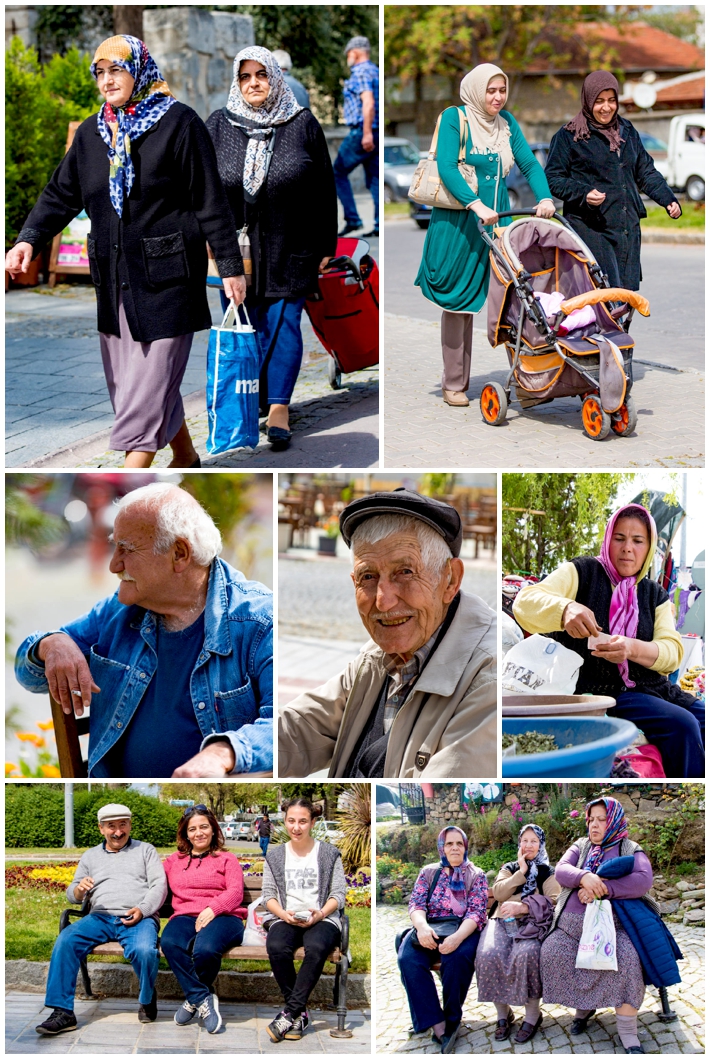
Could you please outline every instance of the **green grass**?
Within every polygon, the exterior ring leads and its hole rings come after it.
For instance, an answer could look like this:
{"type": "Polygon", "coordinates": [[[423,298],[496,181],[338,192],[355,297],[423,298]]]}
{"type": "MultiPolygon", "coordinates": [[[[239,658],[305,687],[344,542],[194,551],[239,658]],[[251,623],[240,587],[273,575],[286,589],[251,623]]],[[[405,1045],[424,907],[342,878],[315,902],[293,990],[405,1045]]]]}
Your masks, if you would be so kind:
{"type": "Polygon", "coordinates": [[[681,204],[683,212],[681,217],[676,220],[671,219],[664,207],[648,204],[647,207],[648,217],[640,221],[642,228],[647,227],[670,229],[682,229],[705,230],[705,210],[704,203],[697,204],[688,201],[681,204]]]}
{"type": "MultiPolygon", "coordinates": [[[[6,960],[26,959],[32,961],[45,961],[49,959],[58,930],[60,914],[69,906],[64,895],[60,893],[44,893],[39,891],[14,888],[5,891],[6,899],[6,920],[5,924],[6,960]]],[[[370,969],[370,908],[350,908],[348,912],[350,923],[350,945],[353,961],[350,969],[357,973],[368,973],[370,969]]],[[[263,972],[269,967],[264,961],[223,960],[223,969],[245,972],[263,972]]],[[[120,956],[91,956],[88,960],[120,963],[127,962],[120,956]]],[[[161,957],[161,969],[168,970],[168,964],[161,957]]]]}
{"type": "Polygon", "coordinates": [[[407,200],[406,202],[401,202],[385,203],[384,206],[385,217],[399,216],[403,215],[408,216],[410,208],[410,204],[407,200]]]}

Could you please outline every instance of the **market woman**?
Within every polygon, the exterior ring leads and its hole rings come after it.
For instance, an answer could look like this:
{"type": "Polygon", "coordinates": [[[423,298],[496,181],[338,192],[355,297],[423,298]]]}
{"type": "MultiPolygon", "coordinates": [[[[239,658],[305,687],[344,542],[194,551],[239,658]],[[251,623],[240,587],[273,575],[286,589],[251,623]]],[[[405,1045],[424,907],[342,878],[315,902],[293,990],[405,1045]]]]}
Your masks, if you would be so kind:
{"type": "Polygon", "coordinates": [[[616,77],[607,71],[595,71],[587,76],[581,89],[581,108],[576,117],[556,133],[551,142],[545,173],[552,193],[564,201],[564,216],[590,249],[608,277],[611,286],[637,291],[642,277],[640,256],[641,246],[640,219],[647,216],[641,197],[642,192],[665,208],[671,218],[676,219],[681,216],[681,207],[644,147],[638,132],[629,120],[619,115],[619,86],[616,77]]]}
{"type": "Polygon", "coordinates": [[[653,871],[649,859],[638,844],[628,839],[628,827],[622,806],[615,798],[603,797],[591,801],[586,807],[587,838],[578,839],[562,857],[554,875],[562,888],[556,904],[551,931],[542,945],[540,959],[544,1003],[563,1005],[576,1010],[570,1031],[573,1036],[584,1033],[597,1008],[613,1007],[616,1012],[617,1031],[626,1053],[643,1053],[637,1034],[637,1013],[645,995],[644,977],[663,982],[680,981],[675,962],[682,955],[659,916],[656,904],[646,896],[653,885],[653,871]],[[617,971],[580,969],[575,966],[583,927],[586,906],[600,897],[611,900],[616,939],[617,971]],[[645,948],[642,952],[643,962],[620,918],[627,924],[643,925],[637,934],[645,948]]]}
{"type": "Polygon", "coordinates": [[[464,1003],[472,980],[480,932],[486,921],[488,886],[485,874],[467,860],[468,838],[459,827],[447,827],[440,832],[437,843],[440,860],[421,869],[410,897],[409,912],[413,928],[403,939],[398,950],[398,964],[409,1003],[414,1030],[418,1033],[431,1029],[433,1042],[440,1046],[442,1054],[454,1051],[464,1003]],[[443,1006],[439,999],[431,966],[440,961],[443,1006]]]}
{"type": "Polygon", "coordinates": [[[234,77],[226,107],[211,114],[206,123],[215,146],[219,168],[236,227],[249,242],[251,260],[246,305],[257,336],[262,357],[260,393],[268,409],[267,436],[274,449],[283,450],[290,444],[289,405],[304,356],[300,322],[306,296],[317,290],[319,273],[337,250],[337,200],[332,166],[323,130],[311,112],[299,105],[271,52],[261,47],[246,47],[234,59],[234,77]]]}
{"type": "Polygon", "coordinates": [[[211,327],[206,286],[208,240],[229,296],[240,302],[246,290],[235,228],[226,221],[228,207],[217,169],[213,148],[203,122],[194,111],[175,99],[142,40],[121,34],[101,43],[90,68],[105,101],[99,112],[80,124],[71,146],[35,205],[5,261],[11,276],[27,270],[31,259],[84,208],[91,221],[87,250],[96,293],[102,360],[115,417],[110,447],[126,451],[125,467],[149,467],[157,450],[171,444],[174,467],[200,466],[186,423],[180,389],[195,331],[211,327]]]}
{"type": "Polygon", "coordinates": [[[542,1021],[540,1002],[542,991],[539,966],[540,946],[552,922],[554,902],[561,889],[553,874],[546,848],[544,829],[534,824],[529,824],[520,829],[518,859],[502,866],[492,887],[495,904],[481,937],[476,958],[476,972],[479,1002],[493,1002],[497,1013],[495,1040],[502,1041],[509,1037],[515,1017],[510,1005],[525,1005],[524,1020],[514,1039],[516,1043],[525,1043],[534,1037],[542,1021]]]}
{"type": "Polygon", "coordinates": [[[529,182],[538,202],[537,216],[551,217],[555,211],[543,170],[530,150],[514,117],[503,109],[509,91],[507,75],[495,65],[485,62],[469,72],[461,82],[460,93],[464,106],[447,108],[441,118],[437,154],[439,176],[446,188],[464,208],[459,210],[434,207],[425,241],[422,260],[415,283],[426,297],[443,310],[441,328],[443,362],[442,389],[444,401],[451,406],[467,406],[473,329],[473,314],[480,311],[486,301],[489,275],[488,250],[476,226],[479,218],[487,225],[496,224],[498,212],[511,209],[505,178],[516,163],[529,182]],[[462,134],[462,116],[466,138],[465,163],[473,168],[465,180],[458,163],[462,134]]]}
{"type": "Polygon", "coordinates": [[[656,549],[657,534],[654,520],[644,506],[629,503],[618,510],[607,523],[600,555],[593,557],[584,556],[565,563],[538,584],[525,587],[512,604],[515,620],[527,632],[548,634],[583,657],[575,692],[612,696],[617,704],[607,714],[632,721],[660,751],[666,776],[676,778],[704,778],[704,704],[669,681],[667,676],[679,668],[683,657],[682,640],[676,631],[670,599],[658,583],[647,577],[656,549]],[[605,633],[607,639],[590,649],[586,639],[605,633]]]}

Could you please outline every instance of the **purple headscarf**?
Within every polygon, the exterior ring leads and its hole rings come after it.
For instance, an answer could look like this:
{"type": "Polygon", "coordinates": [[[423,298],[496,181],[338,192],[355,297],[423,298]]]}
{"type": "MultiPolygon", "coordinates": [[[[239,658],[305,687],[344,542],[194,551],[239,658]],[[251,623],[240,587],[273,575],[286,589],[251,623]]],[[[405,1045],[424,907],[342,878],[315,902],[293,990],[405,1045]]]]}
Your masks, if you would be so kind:
{"type": "Polygon", "coordinates": [[[619,99],[619,86],[618,81],[614,75],[607,71],[594,71],[586,77],[581,90],[581,109],[573,119],[563,127],[573,133],[575,143],[579,140],[586,141],[590,136],[590,124],[609,141],[611,151],[619,151],[622,141],[620,130],[618,109],[619,99]],[[611,122],[605,125],[596,120],[593,113],[593,106],[600,93],[608,90],[614,91],[617,105],[617,110],[611,122]]]}
{"type": "Polygon", "coordinates": [[[591,809],[594,805],[603,804],[606,810],[606,828],[600,845],[593,844],[583,866],[585,871],[596,872],[601,863],[604,851],[615,844],[628,835],[628,826],[623,807],[619,801],[610,797],[602,797],[593,800],[586,805],[585,812],[585,817],[588,827],[591,809]]]}
{"type": "Polygon", "coordinates": [[[437,849],[439,853],[442,867],[451,869],[451,874],[449,882],[450,889],[456,897],[460,898],[465,892],[465,869],[468,862],[468,838],[458,826],[450,825],[441,830],[437,840],[437,849]],[[464,857],[461,865],[454,867],[449,864],[444,851],[446,835],[451,830],[458,832],[464,842],[464,857]]]}

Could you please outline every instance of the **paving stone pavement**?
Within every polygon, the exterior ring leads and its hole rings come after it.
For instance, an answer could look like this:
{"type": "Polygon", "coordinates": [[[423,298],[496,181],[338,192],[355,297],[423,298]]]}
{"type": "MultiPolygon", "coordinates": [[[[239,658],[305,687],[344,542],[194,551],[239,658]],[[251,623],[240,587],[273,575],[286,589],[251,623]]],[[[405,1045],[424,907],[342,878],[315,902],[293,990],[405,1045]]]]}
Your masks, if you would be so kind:
{"type": "MultiPolygon", "coordinates": [[[[648,1054],[702,1054],[705,1050],[705,932],[703,928],[686,927],[672,922],[669,926],[686,958],[680,964],[682,983],[668,989],[671,1008],[679,1015],[677,1022],[663,1023],[657,1019],[660,1003],[656,989],[649,987],[639,1014],[639,1040],[648,1054]]],[[[512,1041],[494,1042],[495,1012],[493,1005],[476,1003],[475,979],[464,1007],[464,1020],[456,1042],[455,1053],[460,1054],[521,1053],[611,1054],[626,1053],[615,1032],[615,1016],[612,1010],[604,1011],[589,1023],[588,1032],[574,1037],[568,1033],[574,1013],[562,1006],[544,1005],[542,1025],[534,1039],[523,1046],[512,1041]]],[[[376,1052],[436,1053],[441,1050],[433,1045],[429,1033],[415,1034],[411,1025],[409,1010],[398,970],[393,940],[397,932],[411,924],[405,907],[377,905],[376,914],[377,956],[376,1006],[376,1052]]],[[[522,1008],[517,1008],[515,1030],[521,1026],[522,1008]]]]}
{"type": "Polygon", "coordinates": [[[389,467],[570,467],[601,468],[624,467],[704,467],[704,374],[691,370],[665,370],[634,361],[634,394],[639,416],[638,429],[627,439],[609,435],[602,443],[590,440],[582,431],[579,398],[564,398],[525,411],[514,401],[503,424],[493,428],[482,421],[478,401],[483,386],[491,380],[503,384],[507,373],[507,358],[503,347],[491,348],[482,328],[482,318],[475,318],[469,408],[451,408],[443,403],[440,387],[441,363],[439,323],[385,314],[385,414],[384,419],[385,465],[389,467]]]}
{"type": "MultiPolygon", "coordinates": [[[[40,995],[10,991],[6,996],[5,1053],[138,1054],[253,1054],[272,1053],[276,1047],[266,1033],[266,1026],[275,1016],[275,1009],[252,1004],[220,1003],[223,1026],[217,1034],[209,1035],[200,1023],[179,1027],[172,1021],[178,1002],[158,1002],[158,1021],[142,1025],[137,1018],[137,1002],[129,998],[114,998],[97,1001],[77,1001],[75,1011],[80,1025],[78,1030],[52,1038],[40,1037],[33,1027],[49,1014],[40,995]]],[[[311,1010],[311,1025],[301,1042],[284,1042],[289,1054],[371,1054],[370,1010],[349,1010],[345,1026],[353,1031],[353,1038],[334,1039],[329,1032],[337,1023],[336,1014],[329,1011],[311,1010]]]]}

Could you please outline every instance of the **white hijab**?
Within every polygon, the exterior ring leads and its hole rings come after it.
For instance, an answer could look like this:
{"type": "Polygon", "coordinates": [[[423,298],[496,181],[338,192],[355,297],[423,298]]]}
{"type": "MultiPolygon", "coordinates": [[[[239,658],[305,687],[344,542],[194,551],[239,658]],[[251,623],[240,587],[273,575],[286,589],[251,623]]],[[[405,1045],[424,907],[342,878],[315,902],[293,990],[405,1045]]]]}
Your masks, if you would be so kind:
{"type": "Polygon", "coordinates": [[[515,162],[510,143],[510,127],[505,119],[499,114],[491,116],[485,108],[486,93],[489,83],[494,77],[501,76],[505,79],[506,88],[509,92],[509,83],[507,75],[498,67],[490,63],[484,63],[477,66],[464,77],[460,86],[460,97],[465,105],[474,153],[485,154],[489,153],[500,155],[504,177],[511,170],[515,162]]]}

